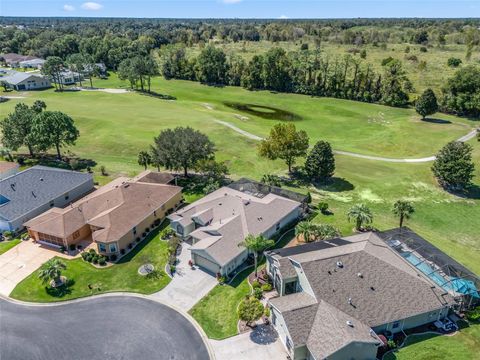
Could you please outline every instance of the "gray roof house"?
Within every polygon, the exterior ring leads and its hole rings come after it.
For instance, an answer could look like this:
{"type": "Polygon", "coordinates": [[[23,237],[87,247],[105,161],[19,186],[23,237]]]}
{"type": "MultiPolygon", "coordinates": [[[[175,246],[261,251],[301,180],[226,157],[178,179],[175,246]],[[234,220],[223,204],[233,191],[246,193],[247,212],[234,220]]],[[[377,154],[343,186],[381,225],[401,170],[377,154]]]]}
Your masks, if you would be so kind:
{"type": "Polygon", "coordinates": [[[301,203],[272,193],[255,195],[248,192],[244,192],[228,187],[222,187],[201,199],[169,216],[171,226],[179,236],[192,242],[191,253],[193,262],[210,272],[223,275],[228,275],[235,271],[248,257],[248,251],[239,245],[247,235],[263,235],[268,238],[272,237],[288,224],[296,221],[302,215],[302,208],[301,203]]]}
{"type": "Polygon", "coordinates": [[[34,166],[4,179],[0,181],[0,231],[16,231],[22,229],[25,222],[37,216],[53,207],[62,207],[83,196],[93,190],[93,179],[91,174],[55,168],[40,166],[34,166]]]}
{"type": "Polygon", "coordinates": [[[5,76],[0,78],[0,82],[6,84],[8,87],[18,91],[43,89],[51,87],[51,83],[47,78],[37,74],[28,73],[20,72],[13,72],[7,76],[5,76]]]}
{"type": "Polygon", "coordinates": [[[272,322],[292,359],[375,359],[381,342],[377,334],[388,331],[393,333],[425,324],[445,317],[455,303],[453,297],[391,248],[377,233],[370,232],[352,236],[271,251],[267,253],[267,271],[274,281],[274,285],[280,296],[270,300],[272,322]]]}

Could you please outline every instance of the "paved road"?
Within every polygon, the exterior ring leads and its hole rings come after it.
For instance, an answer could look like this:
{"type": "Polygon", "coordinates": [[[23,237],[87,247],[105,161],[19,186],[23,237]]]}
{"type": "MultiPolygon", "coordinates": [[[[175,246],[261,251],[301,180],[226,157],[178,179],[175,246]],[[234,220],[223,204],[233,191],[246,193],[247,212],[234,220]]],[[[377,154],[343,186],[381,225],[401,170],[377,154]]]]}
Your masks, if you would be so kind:
{"type": "MultiPolygon", "coordinates": [[[[334,150],[334,153],[352,157],[378,161],[398,163],[418,163],[429,162],[434,161],[436,157],[432,156],[421,158],[391,158],[375,156],[360,154],[346,151],[334,150]]],[[[243,130],[228,122],[223,121],[219,120],[214,121],[233,130],[250,139],[259,141],[264,139],[256,135],[243,130]]],[[[462,142],[468,141],[476,136],[476,129],[473,129],[467,134],[456,140],[462,142]]]]}
{"type": "Polygon", "coordinates": [[[0,299],[0,360],[23,360],[31,359],[40,360],[62,359],[77,360],[141,360],[145,359],[178,360],[209,360],[208,351],[200,335],[189,321],[176,311],[164,305],[146,299],[124,296],[110,296],[54,306],[27,306],[15,304],[0,299]]]}

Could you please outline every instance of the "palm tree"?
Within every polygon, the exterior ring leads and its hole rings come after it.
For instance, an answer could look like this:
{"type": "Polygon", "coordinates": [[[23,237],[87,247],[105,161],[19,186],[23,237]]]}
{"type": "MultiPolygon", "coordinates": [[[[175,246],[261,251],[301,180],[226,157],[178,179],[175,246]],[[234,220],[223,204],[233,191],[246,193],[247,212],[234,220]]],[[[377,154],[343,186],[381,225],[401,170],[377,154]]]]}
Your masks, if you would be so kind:
{"type": "Polygon", "coordinates": [[[315,226],[314,231],[314,235],[316,239],[321,240],[326,240],[334,238],[341,236],[340,232],[337,228],[332,225],[328,224],[319,224],[315,226]]]}
{"type": "Polygon", "coordinates": [[[308,221],[301,221],[295,228],[295,234],[297,237],[302,236],[304,240],[304,242],[311,242],[312,238],[315,234],[315,225],[308,221]]]}
{"type": "Polygon", "coordinates": [[[348,220],[349,221],[355,221],[356,227],[355,225],[356,230],[361,230],[363,226],[363,225],[372,223],[373,219],[373,216],[370,210],[366,205],[362,204],[356,204],[350,208],[347,214],[348,220]]]}
{"type": "Polygon", "coordinates": [[[149,153],[145,151],[140,151],[138,155],[138,164],[144,167],[146,171],[148,166],[149,165],[151,164],[151,157],[149,153]]]}
{"type": "Polygon", "coordinates": [[[399,225],[401,229],[402,228],[404,220],[409,219],[411,214],[412,214],[416,211],[415,210],[411,202],[404,200],[399,200],[395,202],[393,206],[393,210],[392,210],[395,215],[399,217],[400,223],[399,225]]]}
{"type": "Polygon", "coordinates": [[[41,279],[44,284],[49,283],[52,279],[56,285],[61,284],[61,275],[62,271],[66,269],[66,264],[59,259],[54,258],[50,260],[40,269],[38,277],[41,279]]]}
{"type": "Polygon", "coordinates": [[[275,244],[274,241],[266,238],[262,235],[255,236],[253,235],[249,235],[237,246],[241,246],[246,248],[250,251],[252,251],[254,256],[255,278],[257,278],[257,263],[258,253],[261,252],[275,244]]]}

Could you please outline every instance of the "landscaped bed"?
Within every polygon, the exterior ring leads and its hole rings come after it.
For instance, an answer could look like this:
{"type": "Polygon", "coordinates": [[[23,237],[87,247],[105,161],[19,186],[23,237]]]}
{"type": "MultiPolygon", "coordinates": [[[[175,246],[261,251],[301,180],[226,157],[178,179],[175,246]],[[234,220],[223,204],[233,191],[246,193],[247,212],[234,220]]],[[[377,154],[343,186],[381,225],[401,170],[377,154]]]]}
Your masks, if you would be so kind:
{"type": "MultiPolygon", "coordinates": [[[[10,295],[14,299],[37,302],[52,302],[66,300],[109,292],[120,291],[134,292],[149,294],[161,290],[169,283],[170,279],[163,270],[168,259],[168,243],[161,240],[159,234],[161,228],[154,231],[140,244],[111,267],[105,268],[95,268],[89,263],[80,258],[72,260],[63,260],[68,268],[62,273],[68,278],[67,285],[54,290],[45,287],[40,280],[36,271],[17,285],[10,295]],[[142,276],[138,274],[138,268],[145,263],[151,263],[155,268],[155,276],[142,276]]],[[[166,221],[162,227],[169,226],[166,221]]]]}

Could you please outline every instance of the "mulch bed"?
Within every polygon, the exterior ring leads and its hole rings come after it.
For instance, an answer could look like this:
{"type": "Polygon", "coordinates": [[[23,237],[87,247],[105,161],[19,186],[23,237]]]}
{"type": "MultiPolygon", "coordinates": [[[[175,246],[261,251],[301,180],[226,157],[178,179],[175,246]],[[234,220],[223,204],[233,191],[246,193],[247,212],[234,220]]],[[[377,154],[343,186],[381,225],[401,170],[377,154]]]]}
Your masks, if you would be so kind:
{"type": "Polygon", "coordinates": [[[261,269],[263,270],[258,271],[257,276],[258,274],[258,279],[255,278],[255,273],[253,272],[249,275],[248,280],[251,286],[256,279],[260,284],[261,285],[263,285],[269,282],[263,277],[266,275],[266,269],[261,269]]]}

